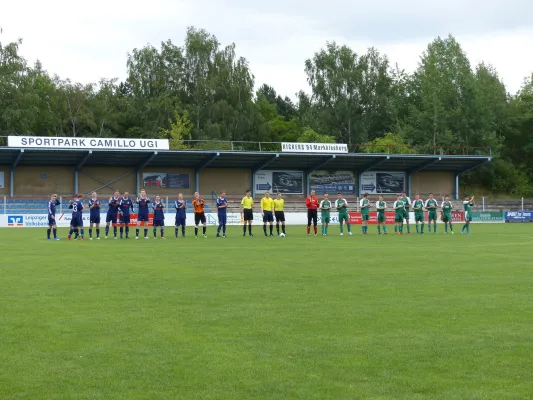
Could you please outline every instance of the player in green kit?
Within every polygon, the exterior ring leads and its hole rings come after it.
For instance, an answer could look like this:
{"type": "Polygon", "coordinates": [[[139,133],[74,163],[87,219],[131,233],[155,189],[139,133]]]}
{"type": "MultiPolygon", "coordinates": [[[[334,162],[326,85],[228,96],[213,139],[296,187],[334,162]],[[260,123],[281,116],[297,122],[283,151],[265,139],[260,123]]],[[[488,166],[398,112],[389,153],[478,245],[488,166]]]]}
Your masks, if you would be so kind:
{"type": "Polygon", "coordinates": [[[321,211],[322,231],[322,236],[327,236],[330,219],[330,215],[331,203],[329,199],[329,195],[328,194],[324,194],[324,198],[320,203],[319,207],[321,211]]]}
{"type": "Polygon", "coordinates": [[[424,201],[421,199],[419,194],[417,193],[414,201],[412,204],[413,207],[416,226],[416,232],[422,234],[424,233],[424,201]],[[419,229],[419,224],[421,225],[420,230],[419,229]]]}
{"type": "Polygon", "coordinates": [[[401,235],[403,230],[403,226],[405,207],[400,194],[397,195],[397,200],[393,203],[393,208],[395,212],[395,233],[399,235],[401,235]]]}
{"type": "Polygon", "coordinates": [[[379,199],[376,203],[378,232],[378,235],[381,235],[381,226],[383,226],[383,230],[385,235],[387,234],[386,225],[386,217],[385,213],[386,209],[386,203],[384,200],[382,194],[381,196],[380,194],[379,199]]]}
{"type": "Polygon", "coordinates": [[[465,234],[465,230],[466,230],[466,234],[470,234],[470,224],[472,221],[472,212],[471,207],[474,206],[474,197],[473,195],[470,199],[467,195],[466,197],[465,195],[463,203],[465,214],[465,223],[462,228],[462,233],[465,234]]]}
{"type": "Polygon", "coordinates": [[[452,216],[451,211],[452,213],[453,206],[449,199],[449,195],[446,195],[443,202],[441,206],[442,210],[442,220],[445,225],[445,232],[447,235],[448,231],[448,225],[452,234],[455,234],[454,233],[452,225],[452,216]]]}
{"type": "Polygon", "coordinates": [[[362,233],[363,235],[367,235],[368,226],[368,222],[370,217],[370,202],[368,199],[368,193],[364,193],[363,197],[364,198],[360,200],[361,213],[362,219],[362,233]]]}
{"type": "Polygon", "coordinates": [[[407,227],[407,232],[410,236],[410,215],[411,199],[408,197],[406,191],[402,192],[402,196],[401,199],[404,204],[405,210],[404,215],[405,223],[407,227]]]}
{"type": "Polygon", "coordinates": [[[350,222],[349,221],[349,217],[347,209],[348,202],[342,197],[342,193],[339,192],[337,200],[335,202],[335,207],[338,211],[338,215],[340,226],[340,235],[343,236],[343,227],[344,223],[346,223],[349,235],[352,235],[350,222]]]}
{"type": "Polygon", "coordinates": [[[438,204],[436,199],[434,199],[434,194],[430,192],[428,200],[426,200],[426,202],[425,206],[428,211],[428,231],[431,232],[431,222],[433,221],[434,225],[434,229],[433,232],[436,233],[436,228],[437,228],[436,224],[437,218],[437,208],[438,204]]]}

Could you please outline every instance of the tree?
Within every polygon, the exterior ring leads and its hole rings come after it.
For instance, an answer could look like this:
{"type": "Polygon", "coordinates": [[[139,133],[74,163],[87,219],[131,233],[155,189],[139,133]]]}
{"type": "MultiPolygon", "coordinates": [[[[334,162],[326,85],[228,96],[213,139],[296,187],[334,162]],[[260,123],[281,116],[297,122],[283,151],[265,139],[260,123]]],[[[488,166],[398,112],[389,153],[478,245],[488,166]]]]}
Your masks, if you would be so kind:
{"type": "Polygon", "coordinates": [[[383,137],[377,138],[369,144],[362,146],[361,151],[365,153],[375,153],[398,154],[410,154],[415,152],[412,148],[405,143],[402,137],[397,134],[392,133],[388,133],[383,137]]]}
{"type": "Polygon", "coordinates": [[[297,141],[303,143],[335,143],[335,138],[325,135],[321,135],[314,131],[314,130],[307,128],[298,139],[297,141]]]}
{"type": "Polygon", "coordinates": [[[188,149],[191,147],[185,144],[185,140],[190,140],[190,134],[194,126],[190,121],[188,112],[184,111],[182,116],[177,112],[174,113],[174,121],[172,120],[169,121],[170,129],[160,128],[160,137],[165,139],[169,139],[170,143],[170,148],[175,150],[180,149],[188,149]]]}
{"type": "Polygon", "coordinates": [[[305,69],[312,92],[312,101],[316,103],[317,114],[324,122],[326,134],[334,136],[339,141],[350,144],[355,143],[362,143],[383,133],[389,129],[392,121],[391,107],[389,103],[389,94],[391,86],[391,78],[388,73],[388,60],[375,49],[369,49],[365,55],[359,56],[346,46],[338,46],[335,42],[328,43],[326,47],[305,62],[305,69]]]}

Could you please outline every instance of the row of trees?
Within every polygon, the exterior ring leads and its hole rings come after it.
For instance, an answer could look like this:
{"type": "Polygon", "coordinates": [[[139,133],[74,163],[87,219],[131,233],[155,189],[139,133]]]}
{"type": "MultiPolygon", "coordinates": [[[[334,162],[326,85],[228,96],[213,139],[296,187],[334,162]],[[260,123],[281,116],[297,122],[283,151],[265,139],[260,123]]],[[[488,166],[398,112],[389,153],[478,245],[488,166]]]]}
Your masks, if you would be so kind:
{"type": "Polygon", "coordinates": [[[311,94],[300,91],[295,102],[278,94],[274,88],[265,84],[256,91],[254,77],[245,58],[238,57],[234,45],[222,46],[213,34],[190,27],[182,47],[166,41],[157,48],[150,45],[132,51],[127,58],[127,80],[120,82],[115,79],[104,79],[97,83],[84,85],[49,75],[40,62],[30,65],[20,54],[21,41],[0,45],[0,135],[21,134],[71,136],[130,137],[169,137],[177,147],[187,147],[186,140],[283,141],[314,141],[347,143],[365,152],[364,143],[384,144],[383,151],[416,152],[415,146],[462,146],[491,147],[495,162],[468,176],[468,182],[488,190],[529,195],[533,171],[533,81],[527,78],[520,92],[510,96],[494,68],[487,64],[472,65],[454,37],[436,38],[422,55],[417,69],[411,75],[391,65],[386,56],[373,48],[360,55],[348,47],[331,42],[304,63],[311,94]]]}

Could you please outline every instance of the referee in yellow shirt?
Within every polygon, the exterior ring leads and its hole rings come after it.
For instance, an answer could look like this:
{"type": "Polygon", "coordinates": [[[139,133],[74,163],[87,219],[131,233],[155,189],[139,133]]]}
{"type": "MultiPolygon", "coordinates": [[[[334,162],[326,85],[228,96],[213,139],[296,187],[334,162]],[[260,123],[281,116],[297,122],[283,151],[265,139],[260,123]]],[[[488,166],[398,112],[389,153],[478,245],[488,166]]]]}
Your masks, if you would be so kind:
{"type": "Polygon", "coordinates": [[[270,236],[273,236],[273,226],[274,218],[273,214],[274,204],[274,200],[270,196],[270,192],[266,191],[263,198],[261,200],[261,210],[263,218],[263,224],[264,222],[263,228],[265,237],[267,237],[267,223],[269,224],[270,230],[270,236]]]}
{"type": "Polygon", "coordinates": [[[284,199],[282,199],[281,194],[282,193],[277,193],[277,196],[275,200],[274,198],[274,211],[276,222],[276,228],[278,236],[279,236],[280,232],[280,228],[279,227],[281,221],[282,226],[282,230],[283,234],[286,234],[285,229],[284,203],[284,199]]]}
{"type": "Polygon", "coordinates": [[[241,201],[242,209],[242,215],[244,223],[243,228],[243,236],[247,235],[246,234],[246,228],[248,224],[249,236],[253,237],[252,230],[253,212],[254,200],[251,195],[251,190],[247,190],[246,195],[241,201]]]}

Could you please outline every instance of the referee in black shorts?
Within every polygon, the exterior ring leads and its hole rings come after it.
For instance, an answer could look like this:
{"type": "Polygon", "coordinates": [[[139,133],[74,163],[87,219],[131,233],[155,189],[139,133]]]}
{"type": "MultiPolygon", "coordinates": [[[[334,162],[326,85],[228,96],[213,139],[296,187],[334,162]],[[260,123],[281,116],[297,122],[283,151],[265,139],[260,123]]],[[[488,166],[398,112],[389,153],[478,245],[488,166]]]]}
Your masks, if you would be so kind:
{"type": "Polygon", "coordinates": [[[251,195],[251,190],[246,190],[246,196],[242,199],[241,203],[242,207],[242,215],[244,223],[243,228],[243,236],[246,236],[246,228],[248,225],[249,237],[253,237],[252,230],[253,212],[254,200],[251,195]]]}

